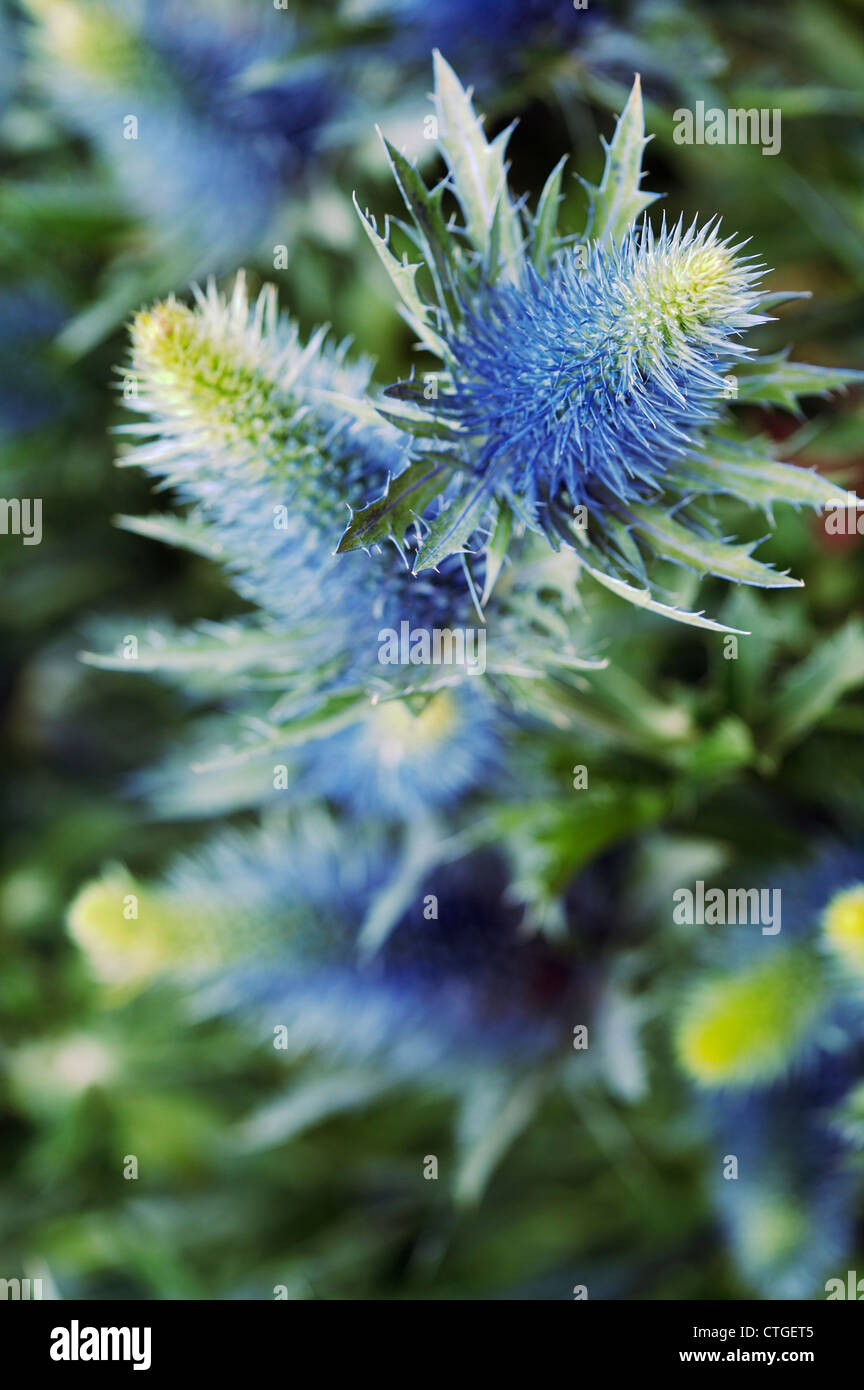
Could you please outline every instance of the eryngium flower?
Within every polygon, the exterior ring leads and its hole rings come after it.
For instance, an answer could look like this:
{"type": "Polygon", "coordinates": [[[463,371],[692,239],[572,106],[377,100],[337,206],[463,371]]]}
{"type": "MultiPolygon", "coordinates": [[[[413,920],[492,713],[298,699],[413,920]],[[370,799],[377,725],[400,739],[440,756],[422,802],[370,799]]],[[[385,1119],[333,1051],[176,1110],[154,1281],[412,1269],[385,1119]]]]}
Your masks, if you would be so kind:
{"type": "Polygon", "coordinates": [[[853,1237],[854,1181],[846,1148],[830,1120],[851,1081],[849,1066],[832,1060],[812,1073],[747,1096],[713,1096],[708,1118],[714,1134],[712,1149],[724,1156],[722,1168],[717,1165],[713,1187],[718,1214],[736,1264],[743,1278],[763,1297],[771,1299],[799,1299],[824,1296],[825,1278],[843,1271],[853,1237]],[[732,1178],[728,1166],[733,1156],[739,1167],[732,1178]]]}
{"type": "Polygon", "coordinates": [[[196,985],[196,1013],[238,1013],[272,1041],[274,1026],[286,1029],[284,1052],[352,1059],[381,1058],[395,1071],[407,1073],[463,1059],[510,1055],[517,1064],[550,1052],[569,1055],[573,1024],[588,1021],[602,986],[602,967],[576,961],[520,931],[522,911],[507,898],[507,879],[497,858],[486,854],[436,869],[416,882],[385,941],[372,952],[363,928],[392,889],[399,869],[386,845],[357,824],[340,828],[325,816],[307,815],[292,835],[275,828],[250,836],[226,834],[192,858],[179,861],[164,884],[142,885],[117,868],[83,889],[70,910],[70,929],[97,976],[123,994],[132,994],[162,975],[196,985]],[[123,913],[132,893],[138,906],[133,932],[123,913]]]}
{"type": "Polygon", "coordinates": [[[834,845],[823,848],[806,867],[777,877],[776,890],[783,905],[781,935],[774,937],[749,928],[733,927],[714,952],[716,969],[701,977],[679,1013],[674,1040],[680,1066],[702,1089],[753,1089],[814,1070],[827,1058],[850,1057],[864,1039],[864,1006],[860,985],[864,948],[864,857],[856,847],[834,845]]]}
{"type": "Polygon", "coordinates": [[[391,386],[388,417],[421,440],[432,434],[440,444],[442,474],[416,503],[424,475],[410,466],[368,513],[353,516],[339,547],[344,551],[368,544],[369,521],[386,517],[397,545],[422,508],[426,528],[414,570],[436,568],[452,554],[483,551],[492,535],[497,553],[507,550],[513,512],[527,525],[574,548],[585,571],[621,597],[679,620],[716,631],[718,623],[665,602],[653,589],[652,562],[659,559],[735,582],[775,588],[799,583],[753,558],[754,542],[730,544],[717,517],[695,503],[726,493],[770,514],[774,501],[818,507],[841,499],[839,490],[814,473],[775,460],[769,440],[743,440],[728,405],[735,399],[797,407],[797,396],[821,394],[860,379],[860,373],[784,362],[784,354],[760,358],[740,335],[763,320],[755,310],[790,296],[758,294],[759,264],[733,240],[721,237],[717,222],[653,231],[642,216],[657,196],[641,188],[644,123],[638,78],[607,150],[602,180],[589,191],[589,215],[577,249],[571,229],[558,227],[564,161],[551,172],[532,216],[510,193],[504,156],[509,130],[488,141],[469,97],[441,55],[436,53],[434,102],[447,177],[432,190],[393,144],[384,144],[411,221],[398,225],[408,258],[401,261],[390,244],[392,228],[363,216],[365,228],[401,299],[401,311],[423,347],[442,359],[442,371],[391,386]],[[445,211],[445,191],[458,207],[445,211]]]}
{"type": "Polygon", "coordinates": [[[289,16],[251,0],[152,0],[141,6],[118,0],[28,0],[28,7],[40,24],[32,40],[43,85],[72,126],[86,134],[107,161],[131,205],[156,229],[163,249],[182,258],[183,275],[228,268],[255,251],[282,198],[299,177],[310,172],[327,130],[344,101],[345,84],[325,59],[298,59],[305,46],[289,16]]]}
{"type": "Polygon", "coordinates": [[[473,442],[465,450],[475,473],[494,470],[516,508],[527,505],[531,519],[554,530],[544,518],[542,503],[566,486],[572,505],[612,509],[668,488],[687,489],[686,460],[705,428],[723,413],[724,373],[748,352],[737,335],[765,319],[752,312],[759,299],[756,287],[760,267],[729,238],[721,240],[718,223],[684,229],[680,223],[656,237],[647,221],[618,245],[597,245],[568,252],[545,280],[528,265],[523,286],[508,285],[489,294],[479,310],[469,315],[462,337],[454,344],[453,392],[442,398],[442,410],[460,424],[473,442]]]}

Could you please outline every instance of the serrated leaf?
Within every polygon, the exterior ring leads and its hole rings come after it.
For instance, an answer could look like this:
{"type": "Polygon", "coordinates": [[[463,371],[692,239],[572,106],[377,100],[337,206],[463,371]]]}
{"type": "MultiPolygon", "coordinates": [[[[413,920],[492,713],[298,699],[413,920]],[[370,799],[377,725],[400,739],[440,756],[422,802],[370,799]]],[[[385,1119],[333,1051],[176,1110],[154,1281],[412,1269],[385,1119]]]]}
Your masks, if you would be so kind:
{"type": "Polygon", "coordinates": [[[710,457],[690,459],[678,467],[682,479],[696,480],[708,491],[734,496],[769,511],[773,503],[782,501],[797,506],[810,506],[820,509],[831,504],[846,504],[848,494],[815,471],[769,458],[733,441],[712,441],[710,457]]]}
{"type": "Polygon", "coordinates": [[[507,188],[504,152],[510,131],[505,131],[490,143],[486,140],[481,121],[474,112],[469,93],[464,90],[452,69],[436,49],[433,55],[435,82],[433,97],[438,118],[440,146],[451,174],[453,190],[462,207],[471,241],[484,258],[488,258],[490,234],[497,211],[500,241],[500,260],[503,271],[517,266],[522,254],[522,240],[517,213],[511,202],[507,188]]]}
{"type": "Polygon", "coordinates": [[[354,512],[335,553],[342,553],[359,548],[364,548],[391,538],[400,543],[408,527],[443,490],[452,472],[452,465],[437,455],[423,455],[395,478],[389,479],[384,494],[367,506],[354,512]]]}
{"type": "Polygon", "coordinates": [[[587,540],[581,531],[573,528],[570,518],[563,515],[557,505],[551,504],[548,508],[548,515],[553,524],[571,547],[578,562],[596,581],[613,593],[638,607],[667,618],[710,631],[748,635],[715,620],[707,618],[700,612],[691,612],[663,603],[655,598],[649,588],[636,588],[617,573],[612,572],[606,567],[611,563],[607,557],[603,557],[587,540]]]}
{"type": "Polygon", "coordinates": [[[472,1206],[481,1198],[490,1179],[509,1148],[533,1117],[548,1086],[548,1080],[542,1071],[536,1071],[514,1086],[512,1081],[486,1076],[478,1079],[464,1097],[459,1123],[458,1162],[453,1191],[455,1203],[462,1208],[472,1206]]]}
{"type": "Polygon", "coordinates": [[[739,374],[737,400],[744,402],[776,405],[793,413],[799,412],[799,399],[811,396],[821,396],[850,385],[864,382],[864,372],[781,360],[759,371],[766,363],[753,362],[752,366],[755,370],[739,374]]]}
{"type": "Polygon", "coordinates": [[[456,243],[444,220],[441,205],[444,190],[442,184],[433,190],[428,189],[418,171],[403,154],[382,136],[384,147],[396,182],[416,229],[419,246],[434,282],[440,306],[447,314],[452,324],[456,324],[461,317],[458,289],[458,274],[455,261],[456,243]]]}
{"type": "Polygon", "coordinates": [[[625,107],[617,121],[616,132],[610,145],[603,141],[606,157],[604,171],[600,184],[595,186],[582,181],[590,199],[589,219],[586,234],[596,241],[617,243],[647,207],[662,195],[640,191],[643,152],[646,143],[640,78],[637,74],[625,107]]]}
{"type": "Polygon", "coordinates": [[[353,198],[355,208],[366,232],[393,284],[402,302],[404,317],[423,344],[439,356],[444,356],[444,344],[430,323],[428,307],[422,301],[416,287],[416,276],[421,267],[420,263],[409,263],[406,257],[400,262],[389,248],[389,219],[385,219],[384,235],[379,234],[373,220],[361,211],[355,194],[353,198]]]}
{"type": "Polygon", "coordinates": [[[542,276],[545,272],[550,253],[556,237],[563,173],[568,156],[563,156],[548,177],[540,197],[534,222],[533,230],[532,265],[542,276]]]}
{"type": "Polygon", "coordinates": [[[491,470],[472,487],[451,502],[447,506],[431,524],[414,566],[414,574],[437,566],[451,554],[462,552],[473,534],[481,523],[489,505],[491,493],[494,487],[494,470],[491,470]]]}
{"type": "Polygon", "coordinates": [[[696,533],[673,519],[637,504],[630,509],[636,531],[647,538],[660,556],[704,575],[710,574],[736,582],[767,588],[801,587],[803,583],[758,561],[751,556],[752,545],[733,544],[696,533]]]}
{"type": "Polygon", "coordinates": [[[199,671],[217,677],[260,668],[270,671],[286,673],[296,669],[306,669],[316,641],[315,633],[311,632],[304,638],[212,623],[200,625],[198,629],[167,636],[153,631],[144,634],[134,659],[115,653],[82,652],[80,658],[84,663],[102,669],[146,674],[153,673],[190,676],[199,671]]]}
{"type": "Polygon", "coordinates": [[[261,732],[259,740],[246,746],[230,750],[194,765],[193,771],[208,772],[243,766],[248,763],[271,758],[275,750],[304,744],[308,741],[338,732],[356,722],[362,709],[370,704],[366,690],[354,689],[327,695],[310,709],[287,722],[276,725],[256,721],[255,729],[261,732]]]}
{"type": "Polygon", "coordinates": [[[583,560],[583,564],[588,573],[605,588],[638,607],[643,608],[658,615],[692,626],[711,631],[741,635],[751,635],[743,631],[705,617],[703,613],[697,613],[679,609],[656,600],[648,589],[637,589],[620,578],[587,563],[583,560]]]}

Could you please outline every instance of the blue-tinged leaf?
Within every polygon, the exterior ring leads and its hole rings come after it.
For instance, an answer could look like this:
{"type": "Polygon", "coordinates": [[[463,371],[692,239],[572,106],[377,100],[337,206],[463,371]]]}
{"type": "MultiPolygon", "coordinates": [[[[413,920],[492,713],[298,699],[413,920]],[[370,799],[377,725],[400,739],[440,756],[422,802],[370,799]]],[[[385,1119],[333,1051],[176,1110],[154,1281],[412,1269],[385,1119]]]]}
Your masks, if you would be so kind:
{"type": "Polygon", "coordinates": [[[636,532],[648,538],[657,554],[704,575],[711,574],[736,582],[768,588],[801,587],[803,583],[752,558],[753,544],[738,545],[708,537],[692,530],[656,509],[635,505],[630,510],[636,532]]]}
{"type": "Polygon", "coordinates": [[[490,233],[497,213],[500,239],[500,260],[503,272],[514,272],[522,257],[522,239],[518,215],[510,199],[507,187],[504,154],[510,130],[505,131],[490,143],[483,134],[482,121],[475,114],[470,97],[445,59],[436,49],[434,56],[435,87],[434,98],[439,127],[439,139],[442,151],[450,171],[453,190],[461,205],[472,242],[485,260],[488,254],[490,233]]]}
{"type": "Polygon", "coordinates": [[[489,506],[495,481],[494,469],[489,471],[475,485],[448,504],[431,524],[414,566],[414,573],[436,567],[451,554],[462,552],[482,522],[489,506]]]}
{"type": "Polygon", "coordinates": [[[769,751],[779,752],[790,744],[799,740],[827,714],[847,691],[864,684],[864,627],[859,620],[852,620],[828,639],[815,648],[803,662],[787,673],[767,713],[770,742],[769,751]]]}

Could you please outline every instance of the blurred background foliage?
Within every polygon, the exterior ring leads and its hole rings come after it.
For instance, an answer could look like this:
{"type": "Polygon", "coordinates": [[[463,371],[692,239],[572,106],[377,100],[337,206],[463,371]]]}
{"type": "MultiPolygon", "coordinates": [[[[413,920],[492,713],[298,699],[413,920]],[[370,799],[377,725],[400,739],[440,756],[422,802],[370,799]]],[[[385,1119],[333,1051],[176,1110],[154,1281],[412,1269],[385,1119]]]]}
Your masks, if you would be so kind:
{"type": "MultiPolygon", "coordinates": [[[[864,8],[859,0],[600,3],[375,0],[269,5],[263,0],[26,0],[0,9],[0,472],[4,497],[42,497],[45,539],[36,548],[2,537],[3,884],[0,893],[0,1276],[41,1275],[57,1296],[156,1298],[294,1298],[568,1298],[583,1283],[592,1298],[824,1297],[824,1279],[864,1265],[860,997],[854,958],[819,945],[820,922],[834,893],[864,876],[864,644],[861,537],[827,537],[817,517],[783,508],[762,557],[803,577],[806,590],[764,596],[746,588],[723,598],[722,619],[752,632],[732,662],[715,640],[586,592],[582,617],[609,666],[572,686],[547,678],[522,692],[495,774],[405,844],[374,806],[350,905],[331,902],[330,839],[339,832],[338,794],[315,813],[247,808],[240,788],[191,799],[141,795],[140,770],[185,759],[190,701],[185,692],[82,665],[104,631],[140,632],[156,619],[229,621],[240,605],[212,564],[116,529],[112,517],[166,505],[137,471],[113,468],[125,319],[144,301],[246,264],[254,283],[272,279],[304,331],[324,321],[375,359],[382,384],[406,372],[412,343],[350,202],[398,211],[374,125],[435,172],[435,144],[424,140],[431,49],[438,46],[476,94],[490,134],[514,121],[512,183],[535,199],[557,159],[596,183],[601,146],[638,70],[645,90],[650,180],[685,217],[719,211],[773,269],[769,288],[811,290],[756,333],[760,347],[831,366],[864,364],[864,8]],[[775,1084],[714,1092],[682,1064],[674,1025],[705,984],[748,969],[669,920],[672,887],[710,877],[736,884],[784,882],[827,1000],[806,1039],[792,1038],[775,1084]],[[128,872],[158,903],[159,934],[142,977],[107,995],[64,923],[83,884],[128,872]],[[250,962],[290,916],[304,947],[280,996],[297,1025],[288,1048],[274,1051],[257,1011],[201,986],[197,945],[222,918],[231,954],[250,962]],[[709,106],[780,108],[783,150],[675,144],[672,112],[701,100],[709,106]],[[371,979],[353,964],[369,897],[397,843],[416,856],[389,912],[392,935],[371,979]],[[455,904],[433,961],[415,920],[425,891],[455,904]],[[209,902],[205,885],[220,860],[233,868],[228,902],[209,902]],[[739,1153],[746,1181],[720,1182],[723,1154],[739,1153]],[[214,808],[238,838],[208,849],[214,808]],[[599,1039],[583,1057],[571,1041],[581,1022],[599,1039]],[[138,1155],[140,1180],[123,1180],[124,1155],[138,1155]],[[590,791],[572,790],[577,764],[589,767],[590,791]],[[322,912],[333,931],[321,948],[312,929],[322,912]],[[438,1156],[440,1180],[423,1180],[425,1156],[438,1156]],[[141,122],[138,142],[121,138],[130,114],[141,122]]],[[[861,491],[864,399],[857,393],[757,416],[789,456],[861,491]]],[[[97,887],[76,914],[78,943],[105,942],[97,887]]],[[[581,226],[585,193],[569,178],[563,218],[581,226]]],[[[729,506],[729,533],[757,532],[729,506]]],[[[267,970],[250,995],[267,1001],[267,970]]]]}

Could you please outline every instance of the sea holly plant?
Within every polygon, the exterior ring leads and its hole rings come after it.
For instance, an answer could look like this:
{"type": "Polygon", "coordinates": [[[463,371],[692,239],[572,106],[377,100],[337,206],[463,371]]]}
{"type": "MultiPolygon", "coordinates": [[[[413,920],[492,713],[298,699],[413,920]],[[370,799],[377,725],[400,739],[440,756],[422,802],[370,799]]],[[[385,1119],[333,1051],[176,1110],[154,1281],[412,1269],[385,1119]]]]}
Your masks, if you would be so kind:
{"type": "Polygon", "coordinates": [[[659,560],[738,583],[776,589],[800,583],[755,558],[753,543],[737,544],[725,536],[709,505],[723,493],[770,514],[775,501],[818,508],[840,501],[840,491],[814,472],[777,460],[767,440],[743,438],[733,413],[733,399],[794,409],[801,395],[822,394],[861,379],[861,373],[789,363],[784,356],[760,357],[744,336],[788,295],[768,295],[760,286],[765,269],[743,240],[721,233],[719,218],[686,226],[681,219],[654,230],[645,213],[659,195],[643,191],[644,120],[638,76],[609,145],[599,186],[585,185],[589,200],[588,220],[580,238],[558,227],[564,161],[551,172],[533,213],[510,193],[505,155],[509,129],[488,142],[470,98],[440,53],[435,55],[434,103],[446,176],[432,189],[393,144],[383,142],[408,215],[380,233],[371,214],[360,216],[399,296],[401,311],[424,351],[438,357],[441,368],[393,385],[378,410],[415,441],[411,459],[374,502],[355,511],[338,547],[342,553],[389,537],[399,546],[421,526],[422,540],[411,556],[415,574],[438,568],[454,555],[493,556],[498,568],[517,529],[536,531],[554,547],[570,546],[593,579],[633,603],[704,628],[724,626],[698,613],[679,610],[659,598],[655,570],[659,560]],[[391,245],[400,237],[407,245],[401,259],[391,245]]]}
{"type": "MultiPolygon", "coordinates": [[[[131,362],[120,373],[124,402],[139,419],[118,429],[131,444],[120,463],[142,467],[172,489],[186,512],[120,520],[127,529],[218,561],[251,611],[239,618],[179,632],[156,627],[138,635],[132,660],[127,650],[87,658],[98,665],[157,674],[227,708],[218,736],[197,764],[220,778],[245,766],[258,790],[252,801],[273,790],[273,766],[284,767],[285,784],[304,784],[303,762],[324,765],[311,746],[322,738],[338,739],[328,758],[348,767],[366,795],[379,786],[382,809],[405,809],[404,792],[422,800],[431,785],[455,796],[471,780],[489,748],[490,681],[603,665],[602,659],[583,654],[575,616],[555,618],[522,594],[494,605],[494,648],[486,653],[481,594],[490,590],[498,562],[493,550],[472,575],[459,555],[446,560],[436,575],[414,576],[409,568],[333,552],[339,532],[334,523],[346,495],[368,497],[404,473],[411,440],[377,412],[368,391],[369,363],[351,359],[320,330],[304,345],[294,324],[279,308],[272,285],[251,298],[242,271],[226,296],[212,282],[186,306],[172,297],[138,313],[132,324],[131,362]],[[402,648],[435,632],[447,634],[447,650],[464,660],[382,662],[382,632],[402,648]]],[[[423,467],[435,475],[433,455],[423,455],[423,467]]]]}

